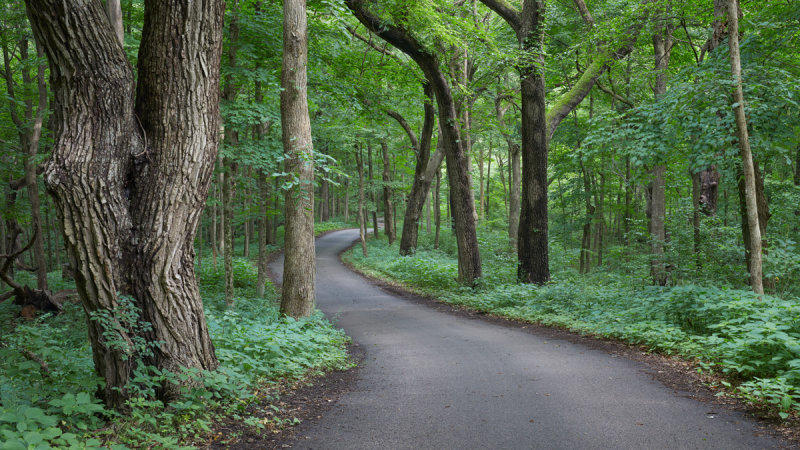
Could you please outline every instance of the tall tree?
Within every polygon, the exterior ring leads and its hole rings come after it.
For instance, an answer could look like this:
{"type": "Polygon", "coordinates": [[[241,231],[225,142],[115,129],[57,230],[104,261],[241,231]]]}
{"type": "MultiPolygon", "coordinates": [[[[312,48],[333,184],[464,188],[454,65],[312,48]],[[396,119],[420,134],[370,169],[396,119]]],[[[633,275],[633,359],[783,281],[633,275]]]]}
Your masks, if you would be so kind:
{"type": "Polygon", "coordinates": [[[503,18],[515,32],[522,55],[518,67],[521,85],[522,126],[521,131],[522,189],[518,238],[518,262],[517,277],[521,282],[542,284],[550,280],[548,236],[547,177],[548,142],[549,138],[546,116],[544,76],[544,36],[545,0],[525,0],[520,11],[504,0],[480,0],[503,18]]]}
{"type": "MultiPolygon", "coordinates": [[[[667,282],[668,274],[664,257],[666,237],[665,223],[666,213],[666,166],[662,161],[658,161],[653,165],[649,199],[651,246],[651,272],[654,284],[664,286],[667,282]]],[[[656,76],[653,92],[656,100],[660,99],[667,91],[667,71],[671,56],[673,28],[669,18],[665,18],[670,12],[669,5],[664,5],[663,12],[657,22],[657,28],[652,37],[654,52],[654,65],[656,76]]]]}
{"type": "Polygon", "coordinates": [[[430,188],[433,177],[433,164],[437,170],[444,156],[442,152],[435,153],[431,159],[430,150],[435,121],[434,95],[429,83],[425,83],[423,87],[425,95],[423,124],[419,140],[404,118],[397,112],[388,109],[387,113],[399,123],[408,136],[414,150],[416,163],[413,182],[407,200],[399,251],[401,255],[413,254],[417,245],[419,224],[422,208],[430,188]]]}
{"type": "MultiPolygon", "coordinates": [[[[145,337],[149,342],[160,343],[144,363],[177,372],[184,368],[213,369],[218,365],[208,332],[193,267],[195,234],[210,182],[219,139],[219,67],[224,6],[222,1],[210,0],[202,4],[183,0],[146,1],[137,80],[99,1],[65,0],[26,0],[26,9],[36,38],[49,58],[53,99],[54,146],[44,177],[59,209],[66,244],[74,264],[76,284],[85,310],[91,316],[101,310],[116,317],[121,294],[131,296],[141,310],[141,319],[153,325],[145,337]]],[[[105,380],[104,399],[109,406],[121,407],[128,394],[127,385],[134,363],[131,331],[120,326],[113,330],[117,339],[109,341],[100,321],[88,321],[96,371],[105,380]]],[[[174,386],[166,385],[163,393],[168,397],[178,393],[174,386]]]]}
{"type": "MultiPolygon", "coordinates": [[[[234,245],[233,231],[234,227],[234,194],[236,175],[238,164],[230,157],[226,156],[222,159],[224,176],[222,187],[222,207],[224,219],[223,231],[224,249],[224,262],[225,296],[226,304],[232,305],[234,297],[233,263],[234,245]]],[[[231,72],[236,69],[239,34],[239,0],[232,1],[228,30],[228,66],[231,72]]],[[[231,103],[235,101],[238,94],[238,89],[232,73],[227,73],[222,94],[223,99],[231,103]]],[[[227,147],[236,147],[239,142],[239,133],[235,126],[230,126],[224,132],[224,142],[227,147]]]]}
{"type": "Polygon", "coordinates": [[[386,22],[367,9],[364,0],[345,0],[346,4],[360,22],[377,35],[408,55],[422,70],[435,95],[439,112],[440,138],[445,150],[452,200],[452,205],[458,254],[459,281],[465,284],[471,284],[482,275],[482,270],[477,237],[474,201],[469,173],[468,160],[461,140],[458,118],[451,88],[442,70],[438,56],[430,51],[404,28],[386,22]]]}
{"type": "Polygon", "coordinates": [[[758,294],[763,294],[764,290],[762,276],[762,248],[756,192],[756,177],[747,126],[747,119],[744,108],[744,99],[738,28],[739,12],[738,0],[728,0],[728,36],[731,72],[734,79],[733,106],[736,128],[743,168],[746,205],[746,212],[750,243],[750,280],[753,291],[758,294]]]}
{"type": "Polygon", "coordinates": [[[281,313],[297,318],[312,315],[315,302],[314,196],[314,169],[313,146],[307,96],[307,80],[308,46],[306,0],[285,0],[283,6],[283,56],[281,82],[281,104],[282,134],[284,153],[288,156],[285,160],[285,171],[293,181],[285,196],[285,253],[281,305],[281,313]]]}

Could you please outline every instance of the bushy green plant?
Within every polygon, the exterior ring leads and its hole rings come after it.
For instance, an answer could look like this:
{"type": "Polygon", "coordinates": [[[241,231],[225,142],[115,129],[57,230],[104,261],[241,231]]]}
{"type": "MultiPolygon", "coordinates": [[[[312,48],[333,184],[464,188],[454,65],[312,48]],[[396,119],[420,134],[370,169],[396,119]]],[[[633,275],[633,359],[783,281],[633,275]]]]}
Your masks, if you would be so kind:
{"type": "Polygon", "coordinates": [[[257,272],[248,259],[234,258],[234,274],[238,288],[236,306],[230,309],[225,303],[221,264],[215,271],[211,264],[205,264],[198,274],[210,330],[221,364],[218,370],[211,372],[186,369],[177,373],[148,366],[144,362],[158,344],[142,339],[150,325],[141,320],[133,299],[122,296],[118,309],[93,314],[92,319],[103,325],[105,340],[138,362],[131,378],[126,415],[106,410],[93,394],[103,381],[95,375],[82,307],[68,302],[63,315],[42,317],[32,322],[18,321],[19,307],[8,302],[0,303],[0,438],[4,448],[118,448],[156,445],[160,448],[182,448],[186,443],[201,442],[219,417],[233,417],[260,427],[261,423],[248,415],[246,409],[259,385],[281,378],[297,379],[312,370],[347,366],[348,362],[345,346],[347,337],[319,315],[300,321],[281,318],[277,306],[276,292],[269,282],[266,299],[255,297],[257,272]],[[164,384],[179,386],[180,396],[166,403],[156,395],[164,384]],[[121,330],[132,336],[131,340],[119,339],[121,330]]]}

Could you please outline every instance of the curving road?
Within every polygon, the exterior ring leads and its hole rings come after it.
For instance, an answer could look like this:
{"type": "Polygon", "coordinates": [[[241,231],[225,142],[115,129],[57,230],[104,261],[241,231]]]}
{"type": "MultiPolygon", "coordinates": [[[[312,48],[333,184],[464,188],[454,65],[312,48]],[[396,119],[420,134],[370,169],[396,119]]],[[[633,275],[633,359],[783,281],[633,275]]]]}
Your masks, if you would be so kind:
{"type": "MultiPolygon", "coordinates": [[[[737,412],[723,410],[679,395],[647,375],[643,364],[573,343],[542,337],[527,331],[449,314],[387,293],[344,267],[337,256],[359,236],[357,230],[342,230],[317,239],[317,295],[319,308],[367,352],[354,387],[317,422],[302,424],[294,448],[331,449],[657,449],[746,449],[779,448],[787,445],[760,432],[756,424],[737,412]]],[[[282,273],[282,258],[269,267],[279,278],[282,273]]]]}

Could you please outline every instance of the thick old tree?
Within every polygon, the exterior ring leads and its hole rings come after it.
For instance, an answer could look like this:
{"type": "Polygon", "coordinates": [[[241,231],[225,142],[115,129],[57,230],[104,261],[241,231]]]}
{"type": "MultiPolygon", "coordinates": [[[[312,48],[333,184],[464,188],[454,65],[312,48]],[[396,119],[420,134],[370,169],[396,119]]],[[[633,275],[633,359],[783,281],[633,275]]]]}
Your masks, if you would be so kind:
{"type": "MultiPolygon", "coordinates": [[[[90,317],[101,310],[115,318],[114,330],[104,330],[99,321],[88,321],[96,372],[105,379],[104,400],[108,406],[121,407],[127,396],[126,387],[137,359],[131,344],[134,337],[118,320],[117,313],[121,295],[132,297],[141,311],[141,319],[153,325],[145,337],[151,343],[160,343],[145,363],[176,372],[184,368],[214,369],[218,365],[209,335],[193,268],[194,238],[211,179],[219,141],[219,67],[222,37],[223,1],[147,0],[136,77],[100,0],[26,0],[27,13],[36,39],[49,59],[53,95],[54,150],[45,170],[45,182],[58,208],[66,244],[74,264],[76,284],[85,310],[90,317]]],[[[165,386],[165,397],[175,392],[165,386]]]]}

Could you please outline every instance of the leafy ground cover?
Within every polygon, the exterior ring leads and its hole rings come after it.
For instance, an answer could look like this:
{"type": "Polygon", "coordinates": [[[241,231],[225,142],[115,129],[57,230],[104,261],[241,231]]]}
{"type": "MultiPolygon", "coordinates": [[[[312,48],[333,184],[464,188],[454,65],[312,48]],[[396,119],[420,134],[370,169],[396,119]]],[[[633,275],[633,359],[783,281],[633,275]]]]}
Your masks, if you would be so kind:
{"type": "MultiPolygon", "coordinates": [[[[6,302],[0,305],[0,448],[138,448],[142,447],[177,448],[208,444],[210,439],[237,439],[233,436],[211,435],[214,424],[222,420],[242,422],[256,429],[271,429],[292,423],[291,418],[280,418],[278,414],[259,414],[254,408],[268,408],[278,400],[275,385],[294,382],[324,370],[348,367],[350,363],[346,349],[348,338],[318,314],[304,321],[280,317],[276,303],[277,294],[270,284],[264,299],[256,296],[257,273],[250,259],[234,258],[234,276],[237,289],[234,307],[225,306],[222,265],[205,264],[198,272],[208,323],[221,367],[215,372],[165,373],[146,366],[138,368],[130,387],[135,394],[128,404],[130,411],[126,416],[106,409],[93,395],[103,381],[95,376],[84,315],[80,305],[68,302],[62,315],[27,321],[19,317],[19,307],[6,302]],[[156,398],[155,389],[164,380],[178,382],[189,377],[196,378],[195,388],[185,389],[181,397],[166,404],[156,398]]],[[[132,303],[125,303],[123,315],[131,318],[126,327],[147,327],[136,320],[137,315],[132,303]]],[[[50,284],[55,289],[72,287],[60,280],[60,274],[50,273],[50,284]]],[[[147,344],[140,343],[133,355],[139,358],[148,351],[147,344]]]]}
{"type": "Polygon", "coordinates": [[[347,261],[367,274],[400,283],[416,291],[455,305],[500,316],[551,326],[563,327],[574,331],[621,339],[630,343],[644,345],[655,351],[695,359],[700,370],[716,372],[724,377],[723,383],[728,390],[759,406],[766,406],[785,420],[800,413],[800,299],[787,293],[781,297],[767,295],[760,299],[748,290],[719,285],[686,283],[665,287],[655,287],[646,284],[647,275],[625,269],[606,269],[582,275],[571,266],[573,254],[556,244],[550,247],[554,281],[542,287],[515,283],[515,255],[509,251],[504,232],[486,225],[478,231],[485,274],[474,289],[456,283],[457,269],[454,238],[448,233],[443,234],[440,249],[434,249],[428,236],[420,235],[420,246],[414,256],[399,258],[397,244],[390,246],[383,240],[369,239],[368,258],[364,258],[360,251],[350,251],[345,256],[347,261]]]}

